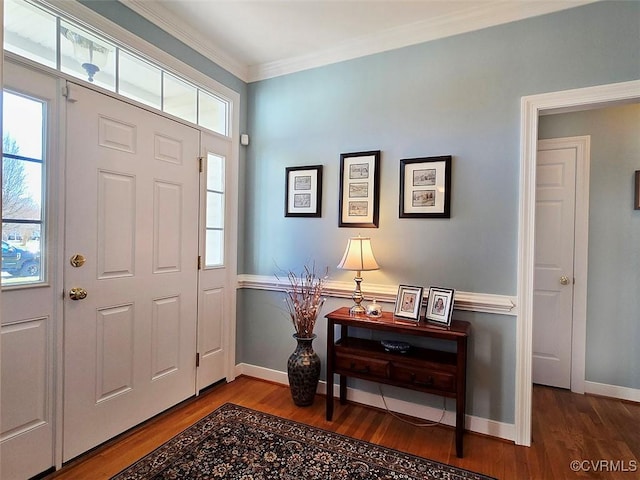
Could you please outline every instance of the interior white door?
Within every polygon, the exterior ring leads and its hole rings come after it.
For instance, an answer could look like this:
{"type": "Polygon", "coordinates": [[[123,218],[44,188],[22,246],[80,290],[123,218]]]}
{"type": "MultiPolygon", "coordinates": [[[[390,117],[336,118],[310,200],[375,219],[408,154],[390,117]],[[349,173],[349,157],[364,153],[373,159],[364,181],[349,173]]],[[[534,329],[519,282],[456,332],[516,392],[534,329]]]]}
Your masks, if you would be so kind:
{"type": "Polygon", "coordinates": [[[229,192],[234,190],[232,186],[233,166],[230,162],[231,156],[231,143],[228,138],[206,133],[202,133],[201,153],[202,169],[200,182],[201,200],[201,224],[199,290],[198,333],[198,352],[199,366],[197,372],[197,389],[201,390],[226,377],[229,367],[229,331],[232,313],[232,303],[236,302],[233,293],[234,284],[231,280],[234,270],[229,258],[236,255],[236,249],[232,244],[229,225],[234,217],[229,192]]]}
{"type": "Polygon", "coordinates": [[[197,130],[72,83],[69,87],[67,127],[67,165],[65,298],[64,409],[63,457],[66,461],[187,398],[195,393],[197,301],[198,207],[198,156],[199,134],[197,130]],[[83,265],[73,266],[71,260],[77,254],[87,259],[83,265]],[[73,288],[86,290],[85,299],[81,290],[73,301],[70,297],[73,288]]]}
{"type": "MultiPolygon", "coordinates": [[[[42,146],[43,171],[47,187],[41,201],[45,207],[45,225],[37,242],[43,255],[43,281],[36,284],[3,288],[0,337],[2,345],[1,370],[0,433],[0,478],[6,480],[30,478],[54,466],[54,422],[55,400],[54,393],[55,333],[58,322],[59,297],[55,293],[57,279],[54,270],[57,246],[55,220],[58,210],[55,201],[56,179],[55,172],[58,168],[58,159],[56,154],[58,107],[60,96],[57,79],[5,60],[4,67],[4,89],[32,101],[32,106],[41,105],[42,119],[33,126],[34,116],[25,112],[22,118],[5,118],[5,132],[17,141],[23,155],[32,156],[25,152],[27,144],[42,146]],[[26,129],[27,133],[35,133],[35,137],[26,138],[19,133],[26,129]],[[43,136],[37,139],[38,132],[43,136]]],[[[11,275],[7,276],[3,273],[3,279],[10,279],[11,275]]],[[[29,249],[35,245],[21,246],[29,249]]]]}
{"type": "Polygon", "coordinates": [[[574,271],[576,168],[576,147],[559,147],[556,142],[540,141],[538,146],[536,185],[535,266],[533,305],[533,352],[532,377],[534,383],[565,388],[571,387],[571,371],[574,271]]]}

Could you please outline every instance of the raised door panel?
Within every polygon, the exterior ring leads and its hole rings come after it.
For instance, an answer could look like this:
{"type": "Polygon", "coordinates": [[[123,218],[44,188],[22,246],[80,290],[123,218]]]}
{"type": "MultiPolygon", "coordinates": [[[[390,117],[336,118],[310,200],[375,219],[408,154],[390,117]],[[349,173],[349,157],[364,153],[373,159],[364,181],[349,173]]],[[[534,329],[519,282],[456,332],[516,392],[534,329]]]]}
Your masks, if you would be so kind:
{"type": "Polygon", "coordinates": [[[182,186],[178,184],[156,181],[154,185],[154,236],[153,243],[154,247],[153,268],[154,273],[179,272],[181,269],[182,235],[181,236],[183,219],[182,210],[182,186]]]}
{"type": "Polygon", "coordinates": [[[152,322],[152,380],[156,380],[163,376],[178,371],[180,360],[180,317],[181,315],[180,296],[167,297],[169,298],[156,299],[153,301],[152,322]]]}
{"type": "Polygon", "coordinates": [[[3,451],[1,478],[12,479],[25,478],[25,472],[38,473],[47,469],[53,464],[53,425],[50,417],[52,393],[49,389],[49,378],[51,370],[49,350],[47,346],[49,318],[36,318],[1,326],[0,337],[2,343],[1,374],[2,389],[0,403],[3,412],[0,418],[0,440],[3,451]],[[34,455],[23,455],[19,452],[38,452],[34,455]]]}
{"type": "Polygon", "coordinates": [[[131,304],[98,309],[96,320],[97,344],[96,355],[96,404],[110,399],[117,395],[125,394],[133,389],[134,369],[134,347],[133,343],[134,333],[135,311],[134,306],[131,304]]]}
{"type": "Polygon", "coordinates": [[[133,276],[135,272],[136,191],[135,176],[110,172],[98,171],[98,180],[97,211],[98,278],[102,279],[129,276],[133,276]]]}

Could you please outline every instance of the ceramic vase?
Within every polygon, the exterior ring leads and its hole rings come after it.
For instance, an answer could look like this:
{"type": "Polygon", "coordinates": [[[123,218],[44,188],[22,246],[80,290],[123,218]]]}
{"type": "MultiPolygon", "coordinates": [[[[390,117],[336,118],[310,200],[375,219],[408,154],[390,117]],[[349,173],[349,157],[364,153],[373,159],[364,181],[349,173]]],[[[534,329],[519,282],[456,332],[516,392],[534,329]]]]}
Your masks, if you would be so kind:
{"type": "Polygon", "coordinates": [[[289,358],[287,364],[287,370],[291,394],[294,402],[298,406],[309,406],[313,404],[319,380],[320,374],[321,362],[319,357],[313,350],[312,343],[316,336],[315,334],[307,338],[302,338],[295,334],[293,336],[297,343],[296,349],[289,358]]]}

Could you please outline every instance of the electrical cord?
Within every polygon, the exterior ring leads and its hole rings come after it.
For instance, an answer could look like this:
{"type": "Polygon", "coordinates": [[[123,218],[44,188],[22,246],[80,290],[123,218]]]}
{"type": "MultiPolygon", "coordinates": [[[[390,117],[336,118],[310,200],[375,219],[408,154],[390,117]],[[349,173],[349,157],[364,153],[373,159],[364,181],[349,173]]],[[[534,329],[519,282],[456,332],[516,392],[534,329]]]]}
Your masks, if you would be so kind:
{"type": "Polygon", "coordinates": [[[390,410],[388,406],[380,384],[378,384],[378,389],[384,405],[385,409],[387,413],[401,421],[409,424],[416,427],[431,427],[441,425],[445,415],[446,411],[446,400],[443,396],[443,406],[442,413],[440,418],[437,422],[419,423],[413,422],[409,420],[390,410]]]}

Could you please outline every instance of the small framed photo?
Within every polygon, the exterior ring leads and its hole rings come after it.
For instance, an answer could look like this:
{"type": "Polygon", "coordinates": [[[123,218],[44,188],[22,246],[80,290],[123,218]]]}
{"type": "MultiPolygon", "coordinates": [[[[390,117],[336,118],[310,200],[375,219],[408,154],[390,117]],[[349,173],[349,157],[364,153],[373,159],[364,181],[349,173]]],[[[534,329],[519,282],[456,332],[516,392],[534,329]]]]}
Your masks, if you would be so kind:
{"type": "Polygon", "coordinates": [[[370,151],[357,153],[341,154],[340,159],[340,186],[339,209],[339,227],[378,228],[379,214],[380,151],[370,151]]]}
{"type": "Polygon", "coordinates": [[[451,156],[431,157],[407,159],[400,160],[400,185],[399,218],[450,218],[451,180],[451,156]]]}
{"type": "Polygon", "coordinates": [[[638,171],[635,171],[635,186],[634,205],[634,209],[636,210],[640,210],[640,170],[636,170],[638,171]]]}
{"type": "Polygon", "coordinates": [[[423,287],[414,286],[400,285],[398,290],[394,314],[394,316],[403,318],[418,322],[419,321],[423,295],[423,287]]]}
{"type": "Polygon", "coordinates": [[[313,166],[293,167],[286,167],[285,217],[321,217],[322,189],[322,165],[317,165],[313,166]]]}
{"type": "Polygon", "coordinates": [[[425,317],[428,322],[445,326],[449,326],[451,322],[454,300],[454,290],[440,287],[430,287],[428,297],[425,317]]]}

